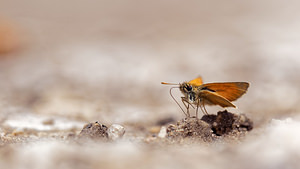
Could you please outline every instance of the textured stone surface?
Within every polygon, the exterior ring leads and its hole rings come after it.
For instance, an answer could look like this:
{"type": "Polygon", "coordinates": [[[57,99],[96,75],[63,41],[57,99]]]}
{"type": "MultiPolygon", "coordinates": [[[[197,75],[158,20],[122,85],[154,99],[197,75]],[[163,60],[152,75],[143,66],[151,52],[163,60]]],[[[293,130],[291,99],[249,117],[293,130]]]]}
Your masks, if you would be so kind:
{"type": "Polygon", "coordinates": [[[90,123],[85,125],[81,131],[79,135],[79,138],[83,138],[100,139],[108,139],[108,135],[107,130],[108,130],[107,126],[104,125],[98,122],[93,122],[95,123],[90,123]]]}

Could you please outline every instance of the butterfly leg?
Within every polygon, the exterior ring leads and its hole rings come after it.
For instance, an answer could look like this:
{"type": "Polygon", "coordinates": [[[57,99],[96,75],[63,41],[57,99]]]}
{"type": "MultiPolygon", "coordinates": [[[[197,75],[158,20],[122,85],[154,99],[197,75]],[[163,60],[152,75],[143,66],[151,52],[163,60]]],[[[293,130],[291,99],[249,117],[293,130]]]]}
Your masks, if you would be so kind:
{"type": "Polygon", "coordinates": [[[190,103],[187,101],[185,97],[181,97],[182,101],[182,102],[186,108],[187,110],[188,111],[184,114],[189,118],[190,117],[189,108],[190,103]]]}
{"type": "Polygon", "coordinates": [[[204,115],[206,114],[204,110],[203,111],[203,107],[202,104],[199,104],[199,106],[201,110],[204,115]]]}
{"type": "Polygon", "coordinates": [[[196,113],[196,119],[198,119],[198,111],[200,104],[200,100],[199,98],[197,102],[196,113]]]}
{"type": "Polygon", "coordinates": [[[205,101],[202,101],[202,105],[205,112],[204,114],[209,115],[205,107],[204,102],[205,101]]]}

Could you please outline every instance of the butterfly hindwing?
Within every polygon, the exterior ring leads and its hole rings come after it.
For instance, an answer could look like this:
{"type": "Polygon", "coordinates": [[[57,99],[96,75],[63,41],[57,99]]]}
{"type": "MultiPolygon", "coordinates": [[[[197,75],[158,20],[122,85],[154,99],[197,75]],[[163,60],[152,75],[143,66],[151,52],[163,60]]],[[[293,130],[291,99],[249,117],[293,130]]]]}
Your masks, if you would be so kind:
{"type": "Polygon", "coordinates": [[[236,106],[230,102],[230,101],[214,92],[209,91],[205,90],[202,90],[200,93],[200,97],[201,97],[205,104],[216,105],[218,105],[222,107],[233,107],[235,108],[236,106]]]}

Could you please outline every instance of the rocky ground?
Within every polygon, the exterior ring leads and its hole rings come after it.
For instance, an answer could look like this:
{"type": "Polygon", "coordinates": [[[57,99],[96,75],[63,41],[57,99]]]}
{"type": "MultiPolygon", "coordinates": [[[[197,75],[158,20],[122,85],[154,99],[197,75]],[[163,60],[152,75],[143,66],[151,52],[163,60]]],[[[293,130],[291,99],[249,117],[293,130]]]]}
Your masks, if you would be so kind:
{"type": "MultiPolygon", "coordinates": [[[[300,138],[298,134],[300,127],[299,103],[300,83],[299,77],[300,67],[299,50],[300,38],[299,34],[300,24],[299,2],[263,1],[240,2],[232,0],[224,2],[186,1],[155,1],[143,2],[135,0],[128,0],[117,2],[103,1],[81,1],[59,0],[45,1],[29,0],[25,1],[2,1],[0,8],[0,168],[31,168],[73,168],[105,168],[109,169],[122,168],[241,168],[295,168],[299,167],[300,149],[300,138]],[[191,109],[192,117],[187,119],[169,95],[169,86],[161,85],[161,81],[176,83],[190,80],[200,75],[205,82],[245,81],[251,83],[248,92],[234,103],[239,109],[230,108],[226,110],[216,106],[206,107],[209,113],[198,119],[194,117],[194,109],[191,109]]],[[[173,96],[180,101],[181,93],[174,88],[173,96]]]]}

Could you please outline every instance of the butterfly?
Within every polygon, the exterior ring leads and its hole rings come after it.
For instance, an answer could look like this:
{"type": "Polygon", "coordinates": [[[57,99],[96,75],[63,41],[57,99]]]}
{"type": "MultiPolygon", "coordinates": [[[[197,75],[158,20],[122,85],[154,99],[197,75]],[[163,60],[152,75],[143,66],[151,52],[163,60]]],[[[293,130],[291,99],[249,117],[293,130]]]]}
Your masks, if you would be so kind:
{"type": "Polygon", "coordinates": [[[177,84],[171,83],[161,82],[161,84],[170,85],[180,85],[177,87],[172,87],[170,90],[170,95],[178,105],[186,116],[190,117],[189,110],[191,105],[194,109],[196,105],[196,118],[198,118],[198,109],[200,108],[204,114],[208,114],[207,109],[206,111],[205,105],[218,105],[222,107],[232,107],[236,108],[236,106],[231,102],[236,100],[246,93],[249,86],[249,82],[228,82],[206,83],[204,85],[201,77],[198,77],[188,82],[185,82],[177,84]],[[183,109],[173,96],[172,91],[173,88],[179,88],[184,96],[180,98],[182,102],[186,109],[186,113],[183,109]]]}

